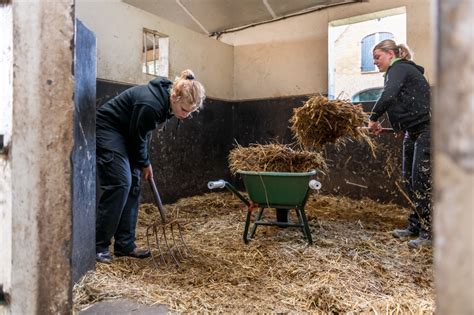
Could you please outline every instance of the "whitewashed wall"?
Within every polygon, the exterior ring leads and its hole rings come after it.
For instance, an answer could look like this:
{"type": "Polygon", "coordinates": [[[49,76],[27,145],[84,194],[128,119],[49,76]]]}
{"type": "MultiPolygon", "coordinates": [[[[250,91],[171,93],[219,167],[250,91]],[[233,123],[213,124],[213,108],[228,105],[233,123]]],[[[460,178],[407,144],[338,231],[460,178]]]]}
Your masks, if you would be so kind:
{"type": "Polygon", "coordinates": [[[144,27],[168,35],[170,40],[169,44],[170,78],[174,79],[182,70],[189,68],[194,71],[198,79],[204,84],[208,96],[224,99],[231,99],[233,94],[233,47],[158,17],[117,0],[98,1],[92,0],[76,1],[76,17],[96,34],[98,54],[97,58],[98,72],[98,78],[103,79],[134,84],[147,83],[152,77],[142,74],[142,32],[144,27]]]}
{"type": "Polygon", "coordinates": [[[416,62],[426,67],[428,80],[434,85],[432,0],[372,0],[368,2],[339,6],[296,17],[254,27],[239,32],[226,34],[218,41],[158,17],[117,0],[98,1],[85,0],[76,2],[76,16],[96,33],[98,45],[98,78],[136,84],[147,82],[151,78],[141,73],[141,34],[143,26],[170,35],[170,77],[174,78],[183,68],[191,68],[205,84],[208,96],[231,100],[263,98],[305,94],[317,92],[328,92],[328,22],[404,6],[407,13],[407,42],[416,54],[416,62]]]}
{"type": "Polygon", "coordinates": [[[234,33],[223,34],[221,40],[235,46],[234,61],[234,99],[248,99],[274,97],[319,92],[328,92],[328,22],[384,10],[406,6],[407,18],[407,43],[415,52],[417,62],[426,67],[428,79],[433,83],[434,78],[432,4],[432,0],[372,0],[368,2],[340,6],[254,27],[234,33]]]}

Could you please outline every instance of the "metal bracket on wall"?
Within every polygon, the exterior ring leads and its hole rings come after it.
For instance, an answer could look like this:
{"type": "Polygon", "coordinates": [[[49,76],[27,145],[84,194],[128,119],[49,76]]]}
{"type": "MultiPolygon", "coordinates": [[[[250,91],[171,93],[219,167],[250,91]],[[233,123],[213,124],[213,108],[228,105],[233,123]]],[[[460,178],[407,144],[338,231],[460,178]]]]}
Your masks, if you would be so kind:
{"type": "Polygon", "coordinates": [[[7,155],[8,153],[8,147],[9,146],[5,145],[4,140],[5,139],[4,135],[1,135],[0,133],[0,154],[7,155]]]}
{"type": "Polygon", "coordinates": [[[7,293],[3,291],[3,286],[4,285],[0,284],[0,305],[8,305],[10,302],[10,295],[7,293]]]}

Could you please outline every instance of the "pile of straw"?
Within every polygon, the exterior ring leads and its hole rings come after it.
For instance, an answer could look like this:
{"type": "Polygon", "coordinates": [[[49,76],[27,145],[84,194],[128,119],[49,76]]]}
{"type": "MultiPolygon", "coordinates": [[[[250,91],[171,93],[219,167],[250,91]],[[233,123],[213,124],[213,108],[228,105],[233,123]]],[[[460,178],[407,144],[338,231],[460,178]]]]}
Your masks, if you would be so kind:
{"type": "Polygon", "coordinates": [[[329,143],[335,143],[342,142],[345,137],[353,137],[359,140],[364,140],[374,149],[373,141],[368,137],[367,131],[361,129],[368,121],[368,114],[364,112],[361,105],[356,105],[344,100],[328,100],[325,96],[318,95],[312,97],[301,107],[295,109],[292,118],[290,119],[291,129],[298,143],[307,148],[320,148],[329,143]]]}
{"type": "Polygon", "coordinates": [[[321,153],[305,151],[301,150],[297,151],[292,149],[289,145],[279,144],[269,144],[265,145],[253,144],[248,147],[237,146],[231,150],[228,157],[230,170],[234,174],[239,170],[247,171],[266,172],[305,172],[316,169],[322,172],[327,171],[327,165],[321,153]]]}
{"type": "MultiPolygon", "coordinates": [[[[393,238],[390,234],[391,230],[405,225],[408,211],[395,205],[382,205],[370,200],[352,200],[347,198],[315,195],[310,196],[306,209],[315,245],[307,246],[300,231],[294,228],[259,227],[253,241],[246,246],[241,239],[246,211],[242,209],[243,203],[231,193],[214,193],[185,199],[167,207],[169,212],[178,213],[184,222],[185,236],[192,255],[177,270],[173,264],[155,269],[151,259],[140,260],[128,258],[116,258],[112,265],[98,264],[95,272],[88,273],[74,286],[74,306],[76,312],[98,301],[108,299],[125,298],[146,304],[167,304],[172,311],[191,313],[288,313],[342,313],[433,314],[435,309],[432,261],[433,249],[410,250],[405,242],[393,238]]],[[[139,246],[145,246],[144,231],[149,216],[156,216],[157,209],[148,204],[148,214],[141,210],[137,233],[139,246]]],[[[271,219],[275,218],[274,210],[267,210],[264,216],[271,219]]],[[[292,212],[292,221],[297,219],[292,212]]]]}

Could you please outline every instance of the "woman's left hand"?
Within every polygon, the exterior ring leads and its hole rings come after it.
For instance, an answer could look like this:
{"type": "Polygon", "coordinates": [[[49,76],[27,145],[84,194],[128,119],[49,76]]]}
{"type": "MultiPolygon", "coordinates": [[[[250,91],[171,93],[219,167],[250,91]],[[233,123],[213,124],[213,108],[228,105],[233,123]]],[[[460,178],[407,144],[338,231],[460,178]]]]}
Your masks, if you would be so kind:
{"type": "Polygon", "coordinates": [[[143,179],[147,181],[153,178],[153,173],[151,164],[146,167],[143,167],[142,170],[142,175],[143,179]]]}

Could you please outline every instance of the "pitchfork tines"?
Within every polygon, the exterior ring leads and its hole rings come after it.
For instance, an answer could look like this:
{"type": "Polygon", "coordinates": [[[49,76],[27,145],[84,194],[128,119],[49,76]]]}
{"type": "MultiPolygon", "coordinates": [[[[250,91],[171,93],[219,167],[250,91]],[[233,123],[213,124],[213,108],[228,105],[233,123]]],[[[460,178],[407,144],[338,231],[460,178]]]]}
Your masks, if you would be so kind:
{"type": "Polygon", "coordinates": [[[176,265],[178,267],[189,251],[183,237],[182,228],[178,221],[168,221],[166,211],[163,206],[161,200],[157,187],[153,178],[151,176],[149,183],[157,206],[159,210],[160,218],[156,220],[156,222],[148,226],[146,232],[147,242],[148,248],[151,252],[154,263],[158,267],[157,259],[152,246],[153,239],[155,241],[158,255],[159,255],[161,263],[167,264],[169,260],[173,261],[176,265]]]}

